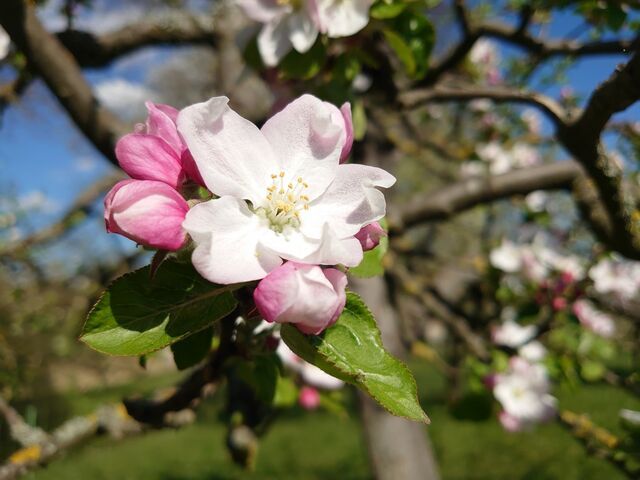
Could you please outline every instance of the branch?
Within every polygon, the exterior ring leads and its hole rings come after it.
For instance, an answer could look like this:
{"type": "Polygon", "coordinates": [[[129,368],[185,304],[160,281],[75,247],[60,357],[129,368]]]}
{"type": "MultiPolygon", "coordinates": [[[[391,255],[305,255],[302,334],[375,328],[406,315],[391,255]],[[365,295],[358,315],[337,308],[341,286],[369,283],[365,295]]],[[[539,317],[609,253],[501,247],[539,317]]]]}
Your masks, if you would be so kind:
{"type": "Polygon", "coordinates": [[[214,22],[211,15],[197,15],[181,12],[175,12],[167,15],[157,15],[153,17],[105,34],[94,34],[89,32],[74,30],[67,30],[57,34],[58,39],[74,56],[80,65],[93,67],[106,65],[115,59],[142,47],[153,45],[199,44],[215,47],[218,41],[218,36],[214,28],[214,22]]]}
{"type": "Polygon", "coordinates": [[[389,213],[389,228],[391,234],[398,234],[409,228],[427,221],[447,219],[451,216],[480,204],[506,198],[515,195],[524,195],[536,190],[570,189],[572,184],[582,173],[582,168],[574,161],[564,161],[523,169],[514,170],[501,175],[467,179],[447,186],[433,192],[428,192],[415,198],[405,206],[389,213]]]}
{"type": "Polygon", "coordinates": [[[78,65],[70,53],[66,50],[55,36],[47,32],[37,17],[34,4],[20,0],[3,0],[0,4],[0,22],[18,48],[24,53],[31,68],[40,75],[80,129],[102,154],[117,166],[114,151],[115,140],[129,131],[128,127],[97,102],[89,85],[84,78],[78,65]]]}
{"type": "Polygon", "coordinates": [[[102,178],[90,186],[78,196],[70,207],[60,220],[20,241],[6,246],[0,249],[0,256],[18,256],[24,253],[30,248],[34,246],[49,242],[64,234],[71,228],[79,224],[86,218],[97,199],[101,196],[118,181],[126,177],[120,172],[116,172],[102,178]]]}
{"type": "Polygon", "coordinates": [[[593,181],[605,208],[610,217],[613,230],[611,237],[613,248],[629,258],[640,259],[640,234],[637,222],[634,218],[635,210],[635,201],[628,196],[624,186],[622,168],[607,155],[600,141],[602,131],[613,115],[624,110],[640,99],[640,53],[635,53],[627,64],[619,66],[613,74],[594,91],[582,113],[576,120],[570,123],[558,125],[557,136],[566,149],[582,164],[593,181]]]}
{"type": "Polygon", "coordinates": [[[542,94],[509,87],[479,87],[472,85],[467,85],[454,88],[444,87],[410,90],[400,94],[399,99],[400,103],[407,108],[411,108],[430,103],[466,102],[476,99],[488,99],[498,103],[516,103],[529,105],[537,108],[547,115],[557,125],[564,123],[566,113],[564,108],[553,99],[542,94]]]}
{"type": "Polygon", "coordinates": [[[167,415],[179,411],[193,408],[200,400],[208,386],[219,380],[223,372],[223,368],[227,358],[233,354],[235,348],[232,341],[233,327],[239,312],[235,311],[221,321],[220,346],[204,365],[194,370],[191,374],[178,388],[172,395],[165,399],[159,401],[143,399],[124,399],[124,404],[129,414],[139,422],[156,427],[161,427],[167,425],[167,415]]]}

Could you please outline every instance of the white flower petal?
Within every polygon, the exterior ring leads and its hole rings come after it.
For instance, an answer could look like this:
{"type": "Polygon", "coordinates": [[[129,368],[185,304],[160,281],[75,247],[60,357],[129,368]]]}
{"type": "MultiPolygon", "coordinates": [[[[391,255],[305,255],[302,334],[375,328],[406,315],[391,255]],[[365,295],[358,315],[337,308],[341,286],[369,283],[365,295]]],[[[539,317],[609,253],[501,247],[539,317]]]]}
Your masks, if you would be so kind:
{"type": "Polygon", "coordinates": [[[341,151],[346,139],[346,134],[342,114],[338,108],[311,95],[304,95],[289,104],[281,111],[269,119],[262,128],[262,132],[269,142],[277,157],[281,170],[285,172],[285,182],[296,182],[300,176],[309,186],[304,193],[312,200],[324,192],[334,178],[339,162],[341,151]]]}
{"type": "Polygon", "coordinates": [[[264,25],[259,34],[257,40],[258,48],[262,59],[266,66],[274,68],[291,49],[292,45],[289,34],[289,28],[286,15],[285,17],[279,17],[264,25]]]}
{"type": "Polygon", "coordinates": [[[395,178],[381,168],[354,164],[343,164],[338,167],[335,179],[324,194],[309,205],[309,209],[302,218],[301,231],[306,235],[312,238],[321,238],[325,223],[329,224],[338,238],[344,238],[354,235],[364,226],[380,219],[385,215],[386,204],[383,194],[374,187],[390,188],[395,182],[395,178]]]}
{"type": "Polygon", "coordinates": [[[215,283],[228,284],[260,279],[282,263],[282,259],[260,246],[259,241],[264,229],[263,219],[251,212],[244,201],[228,196],[195,205],[187,214],[183,226],[197,244],[192,259],[194,266],[203,277],[215,283]]]}
{"type": "Polygon", "coordinates": [[[318,35],[318,29],[309,16],[303,11],[301,10],[288,16],[287,20],[289,32],[289,38],[295,50],[301,53],[307,52],[315,42],[318,35]]]}
{"type": "Polygon", "coordinates": [[[369,20],[369,10],[373,0],[318,0],[319,13],[321,26],[322,31],[327,33],[328,36],[334,38],[348,36],[355,34],[366,26],[369,20]]]}
{"type": "Polygon", "coordinates": [[[266,188],[271,184],[270,175],[278,168],[272,148],[256,126],[229,108],[227,97],[215,97],[206,102],[194,104],[182,110],[177,118],[178,129],[189,149],[208,188],[219,196],[230,195],[237,198],[248,199],[256,204],[263,201],[266,194],[266,188]]]}
{"type": "Polygon", "coordinates": [[[292,9],[290,5],[282,4],[272,0],[237,0],[238,5],[242,8],[247,16],[253,20],[262,23],[267,23],[291,11],[292,9]]]}

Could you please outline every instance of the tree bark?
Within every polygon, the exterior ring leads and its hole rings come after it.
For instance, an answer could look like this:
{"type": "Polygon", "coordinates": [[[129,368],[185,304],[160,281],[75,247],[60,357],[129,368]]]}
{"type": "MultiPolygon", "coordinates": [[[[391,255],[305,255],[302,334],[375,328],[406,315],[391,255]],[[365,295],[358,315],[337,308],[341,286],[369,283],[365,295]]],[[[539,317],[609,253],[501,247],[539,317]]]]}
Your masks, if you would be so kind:
{"type": "MultiPolygon", "coordinates": [[[[439,476],[433,451],[427,433],[422,425],[390,414],[365,394],[359,393],[359,400],[371,465],[377,480],[439,480],[439,476]]],[[[384,280],[380,276],[369,279],[351,279],[352,288],[359,293],[374,315],[381,331],[383,343],[389,352],[400,358],[405,357],[405,350],[401,340],[396,314],[389,301],[384,280]]]]}

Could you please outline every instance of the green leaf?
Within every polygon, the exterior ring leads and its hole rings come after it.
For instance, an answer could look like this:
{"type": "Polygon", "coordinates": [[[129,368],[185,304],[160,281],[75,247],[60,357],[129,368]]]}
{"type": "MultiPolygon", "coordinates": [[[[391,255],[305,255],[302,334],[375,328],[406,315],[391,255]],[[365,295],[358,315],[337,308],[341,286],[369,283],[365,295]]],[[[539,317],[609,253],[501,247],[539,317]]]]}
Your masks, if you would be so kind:
{"type": "Polygon", "coordinates": [[[402,37],[396,32],[386,28],[383,33],[387,41],[402,63],[408,75],[413,76],[416,71],[416,63],[411,49],[402,37]]]}
{"type": "Polygon", "coordinates": [[[351,383],[364,390],[392,414],[428,424],[429,420],[418,402],[416,383],[411,373],[404,364],[389,354],[383,347],[380,332],[371,313],[362,301],[355,293],[349,292],[344,310],[337,322],[318,336],[304,335],[294,326],[290,324],[283,325],[281,331],[282,339],[297,355],[328,373],[351,383]]]}
{"type": "Polygon", "coordinates": [[[279,66],[281,71],[287,79],[309,79],[315,76],[322,68],[326,59],[326,49],[320,38],[318,39],[308,52],[303,54],[298,52],[294,49],[284,57],[279,66]]]}
{"type": "Polygon", "coordinates": [[[274,407],[285,408],[292,407],[297,403],[298,395],[298,389],[292,379],[288,377],[279,376],[276,385],[275,395],[272,402],[274,407]]]}
{"type": "Polygon", "coordinates": [[[370,17],[377,19],[388,19],[397,17],[401,13],[403,12],[408,5],[405,3],[400,2],[388,3],[384,2],[380,2],[373,5],[370,10],[370,17]]]}
{"type": "Polygon", "coordinates": [[[158,350],[202,330],[233,311],[237,303],[230,290],[239,286],[220,286],[212,284],[200,277],[190,264],[167,260],[158,269],[154,278],[150,280],[150,266],[145,267],[118,278],[107,289],[88,315],[80,339],[95,350],[114,355],[141,355],[158,350]]]}
{"type": "Polygon", "coordinates": [[[407,10],[393,20],[393,28],[400,38],[402,38],[410,53],[413,59],[414,67],[410,72],[407,68],[407,73],[414,78],[422,78],[426,73],[428,69],[430,56],[435,42],[435,31],[430,21],[419,11],[407,10]]]}
{"type": "Polygon", "coordinates": [[[191,367],[197,364],[206,357],[211,348],[214,330],[213,325],[202,330],[171,345],[171,349],[176,366],[180,371],[191,367]]]}
{"type": "Polygon", "coordinates": [[[606,372],[606,367],[602,363],[594,361],[589,360],[585,360],[580,366],[581,375],[586,381],[593,382],[597,381],[603,378],[606,372]]]}
{"type": "Polygon", "coordinates": [[[367,126],[367,118],[366,113],[363,102],[360,100],[356,100],[352,105],[353,126],[354,130],[354,139],[358,141],[362,140],[366,134],[367,126]]]}
{"type": "Polygon", "coordinates": [[[349,270],[349,273],[354,276],[362,278],[368,278],[383,275],[384,273],[383,259],[388,249],[388,237],[382,237],[377,247],[364,253],[362,262],[356,267],[349,270]]]}

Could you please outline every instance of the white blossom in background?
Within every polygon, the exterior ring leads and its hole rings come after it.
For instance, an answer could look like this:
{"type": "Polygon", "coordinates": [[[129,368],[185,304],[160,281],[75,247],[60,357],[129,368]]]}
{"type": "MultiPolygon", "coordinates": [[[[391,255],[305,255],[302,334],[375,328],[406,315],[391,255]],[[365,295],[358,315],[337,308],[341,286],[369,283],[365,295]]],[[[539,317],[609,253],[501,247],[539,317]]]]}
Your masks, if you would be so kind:
{"type": "Polygon", "coordinates": [[[605,294],[612,294],[622,300],[629,300],[636,296],[640,287],[640,262],[631,261],[622,259],[620,256],[615,255],[610,258],[605,258],[601,260],[589,270],[589,276],[594,284],[594,288],[598,293],[605,294]]]}
{"type": "Polygon", "coordinates": [[[521,116],[522,120],[526,126],[528,131],[533,135],[538,136],[541,132],[542,120],[540,115],[537,110],[531,108],[527,108],[522,111],[521,116]]]}
{"type": "Polygon", "coordinates": [[[525,199],[525,203],[530,211],[538,213],[545,211],[547,204],[549,200],[549,194],[542,190],[536,190],[526,195],[525,199]]]}
{"type": "Polygon", "coordinates": [[[0,60],[6,58],[10,51],[10,45],[11,41],[9,36],[5,30],[0,26],[0,60]]]}
{"type": "Polygon", "coordinates": [[[512,159],[512,168],[526,168],[538,165],[543,161],[537,149],[528,144],[519,142],[512,147],[510,152],[512,159]]]}
{"type": "Polygon", "coordinates": [[[280,341],[276,352],[285,366],[295,373],[299,374],[304,383],[321,389],[330,390],[335,390],[341,388],[344,384],[344,382],[326,373],[317,367],[305,361],[296,355],[284,342],[280,341]]]}
{"type": "Polygon", "coordinates": [[[507,239],[503,239],[501,245],[491,251],[489,256],[490,264],[495,268],[504,272],[511,273],[519,272],[522,268],[523,261],[522,256],[522,248],[507,239]]]}
{"type": "Polygon", "coordinates": [[[496,42],[481,37],[474,45],[469,53],[469,59],[474,65],[489,84],[499,84],[502,78],[499,68],[500,60],[500,56],[496,42]]]}
{"type": "Polygon", "coordinates": [[[521,357],[511,357],[508,371],[496,375],[494,380],[493,393],[503,409],[499,416],[500,422],[507,431],[518,431],[530,428],[537,423],[547,421],[554,417],[556,411],[557,401],[550,393],[551,386],[546,369],[541,363],[532,363],[521,357]]]}
{"type": "Polygon", "coordinates": [[[604,338],[610,338],[614,335],[616,330],[615,321],[607,314],[599,310],[589,301],[584,299],[580,299],[574,303],[573,310],[582,326],[604,338]]]}
{"type": "Polygon", "coordinates": [[[479,112],[481,113],[489,111],[493,108],[493,102],[487,99],[473,99],[468,105],[471,110],[475,112],[479,112]]]}
{"type": "Polygon", "coordinates": [[[460,166],[460,178],[465,179],[476,178],[484,176],[486,173],[486,166],[482,162],[476,161],[469,161],[463,162],[460,166]]]}
{"type": "Polygon", "coordinates": [[[492,334],[492,340],[495,344],[513,348],[518,348],[530,342],[537,335],[537,327],[533,325],[522,326],[512,319],[508,319],[498,326],[493,329],[492,334]]]}
{"type": "Polygon", "coordinates": [[[476,149],[477,154],[480,159],[488,163],[490,173],[493,175],[497,175],[505,173],[509,171],[513,168],[513,159],[509,152],[504,149],[501,144],[495,141],[493,141],[486,144],[478,146],[476,149]]]}
{"type": "Polygon", "coordinates": [[[518,351],[518,355],[528,361],[532,363],[537,363],[543,361],[547,354],[547,349],[539,341],[533,340],[520,347],[518,351]]]}
{"type": "Polygon", "coordinates": [[[360,73],[355,76],[352,82],[352,87],[355,92],[362,93],[368,91],[372,84],[373,80],[371,76],[364,73],[360,73]]]}

